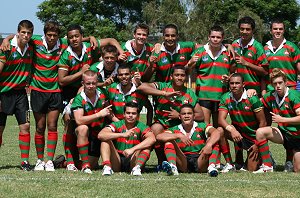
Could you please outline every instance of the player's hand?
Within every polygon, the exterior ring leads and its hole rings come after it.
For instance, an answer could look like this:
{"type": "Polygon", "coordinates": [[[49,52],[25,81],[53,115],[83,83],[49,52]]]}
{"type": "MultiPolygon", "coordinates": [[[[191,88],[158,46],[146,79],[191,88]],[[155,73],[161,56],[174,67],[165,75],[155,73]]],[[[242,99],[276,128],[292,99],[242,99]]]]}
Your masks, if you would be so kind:
{"type": "Polygon", "coordinates": [[[198,61],[200,57],[200,56],[196,54],[190,59],[189,64],[190,65],[192,65],[198,61]]]}
{"type": "Polygon", "coordinates": [[[154,46],[153,51],[152,49],[152,53],[156,53],[156,54],[160,53],[161,47],[161,43],[156,43],[154,46]]]}
{"type": "Polygon", "coordinates": [[[200,154],[203,154],[208,156],[211,155],[212,151],[212,147],[208,145],[204,146],[200,152],[200,154]]]}
{"type": "Polygon", "coordinates": [[[234,142],[240,142],[243,138],[241,134],[235,129],[230,132],[231,134],[231,136],[234,142]]]}
{"type": "Polygon", "coordinates": [[[97,117],[101,118],[99,117],[105,117],[111,114],[112,109],[111,108],[112,105],[110,105],[104,108],[100,111],[96,113],[97,117]]]}
{"type": "Polygon", "coordinates": [[[98,46],[98,43],[96,38],[93,36],[89,36],[91,46],[94,51],[98,46]]]}
{"type": "Polygon", "coordinates": [[[124,53],[123,53],[118,56],[118,60],[125,62],[127,61],[128,57],[125,51],[124,53]]]}
{"type": "Polygon", "coordinates": [[[88,70],[89,70],[90,66],[91,65],[85,64],[84,64],[81,70],[82,72],[83,73],[88,70]]]}
{"type": "Polygon", "coordinates": [[[182,95],[181,94],[181,92],[179,91],[175,91],[173,92],[164,92],[164,95],[163,96],[169,100],[174,100],[174,97],[182,95]]]}
{"type": "Polygon", "coordinates": [[[137,69],[136,73],[135,71],[133,77],[133,81],[137,87],[140,85],[141,85],[141,75],[138,68],[137,69]]]}
{"type": "Polygon", "coordinates": [[[134,132],[135,126],[134,128],[127,130],[124,134],[123,132],[124,138],[127,138],[135,135],[135,130],[134,132]]]}
{"type": "Polygon", "coordinates": [[[237,63],[245,66],[248,66],[248,62],[241,56],[236,56],[235,59],[237,63]]]}
{"type": "Polygon", "coordinates": [[[231,44],[227,44],[225,45],[227,48],[227,50],[232,58],[235,59],[236,55],[236,51],[235,53],[233,46],[231,44]]]}
{"type": "Polygon", "coordinates": [[[152,65],[158,61],[158,57],[154,55],[151,55],[149,59],[150,65],[152,65]]]}
{"type": "Polygon", "coordinates": [[[272,115],[272,122],[279,123],[285,122],[284,121],[284,117],[281,116],[272,112],[269,113],[272,115]]]}
{"type": "Polygon", "coordinates": [[[223,76],[222,74],[221,81],[223,84],[228,84],[229,80],[229,76],[225,74],[223,76]]]}
{"type": "Polygon", "coordinates": [[[257,95],[257,91],[254,89],[248,89],[246,92],[248,97],[251,98],[253,96],[257,95]]]}
{"type": "Polygon", "coordinates": [[[193,142],[194,143],[192,139],[191,139],[185,135],[184,134],[180,134],[179,138],[181,142],[185,144],[187,146],[192,146],[193,142]]]}
{"type": "Polygon", "coordinates": [[[10,43],[8,39],[4,39],[2,42],[1,47],[0,45],[0,50],[4,52],[10,50],[10,43]]]}
{"type": "Polygon", "coordinates": [[[247,151],[250,153],[248,158],[254,159],[258,159],[259,152],[258,151],[258,146],[255,144],[253,144],[247,151]]]}
{"type": "Polygon", "coordinates": [[[165,121],[169,121],[173,119],[178,119],[179,117],[179,113],[171,107],[170,106],[170,110],[164,110],[162,111],[168,113],[168,119],[165,121]]]}
{"type": "Polygon", "coordinates": [[[123,155],[127,158],[131,156],[134,152],[132,149],[126,149],[123,151],[123,155]]]}
{"type": "Polygon", "coordinates": [[[103,86],[108,86],[114,82],[114,76],[112,75],[104,81],[103,86]]]}

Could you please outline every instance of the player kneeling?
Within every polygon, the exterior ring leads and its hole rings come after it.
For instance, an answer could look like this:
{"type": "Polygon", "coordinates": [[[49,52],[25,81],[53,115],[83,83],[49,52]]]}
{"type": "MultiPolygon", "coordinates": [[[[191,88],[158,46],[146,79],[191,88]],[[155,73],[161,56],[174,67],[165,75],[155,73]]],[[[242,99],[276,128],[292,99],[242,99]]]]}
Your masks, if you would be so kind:
{"type": "Polygon", "coordinates": [[[129,102],[125,104],[124,111],[124,119],[117,122],[112,123],[100,131],[98,137],[101,141],[101,155],[103,163],[103,171],[102,175],[109,175],[113,174],[113,171],[118,172],[130,171],[131,169],[131,174],[137,176],[141,176],[141,170],[150,156],[150,150],[152,146],[156,141],[155,137],[153,133],[149,127],[143,123],[138,121],[139,114],[138,111],[138,104],[134,102],[129,102]]]}
{"type": "Polygon", "coordinates": [[[164,161],[163,164],[163,169],[170,175],[178,175],[178,169],[182,172],[198,172],[202,173],[208,171],[210,176],[218,176],[218,171],[215,166],[217,157],[219,152],[219,146],[217,143],[220,138],[220,132],[216,129],[209,125],[203,122],[198,123],[194,121],[194,108],[189,104],[184,104],[180,109],[180,113],[179,117],[182,123],[182,124],[172,127],[168,129],[163,133],[157,135],[157,140],[160,141],[165,142],[165,154],[168,162],[164,161]]]}

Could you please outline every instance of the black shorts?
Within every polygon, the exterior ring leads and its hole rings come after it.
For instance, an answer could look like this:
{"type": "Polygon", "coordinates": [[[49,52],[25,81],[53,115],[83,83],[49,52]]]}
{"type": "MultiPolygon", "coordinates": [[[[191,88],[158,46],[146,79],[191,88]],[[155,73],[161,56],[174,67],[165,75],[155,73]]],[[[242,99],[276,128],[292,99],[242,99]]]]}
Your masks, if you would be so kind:
{"type": "Polygon", "coordinates": [[[95,136],[90,134],[89,137],[89,142],[88,155],[91,156],[96,157],[100,157],[100,149],[101,141],[95,136]]]}
{"type": "Polygon", "coordinates": [[[282,134],[283,136],[284,142],[283,144],[285,149],[288,150],[293,150],[299,152],[300,150],[300,139],[295,138],[288,136],[284,134],[282,134]]]}
{"type": "MultiPolygon", "coordinates": [[[[3,124],[3,121],[6,120],[5,116],[15,114],[17,121],[19,125],[27,123],[29,123],[29,105],[26,90],[24,89],[20,89],[22,90],[11,90],[7,92],[3,93],[0,94],[1,108],[2,112],[1,119],[3,119],[1,124],[3,124]]],[[[1,126],[5,126],[5,124],[1,126]]]]}
{"type": "Polygon", "coordinates": [[[188,171],[193,173],[197,173],[198,171],[198,159],[200,155],[198,154],[186,154],[188,155],[184,155],[186,156],[187,164],[188,171]]]}
{"type": "Polygon", "coordinates": [[[46,92],[41,92],[34,90],[32,90],[31,93],[31,103],[32,111],[34,112],[46,114],[47,113],[50,111],[57,110],[61,110],[62,106],[62,100],[61,93],[55,92],[56,93],[46,92]]]}
{"type": "Polygon", "coordinates": [[[119,153],[121,164],[121,172],[128,172],[132,171],[130,170],[130,166],[131,158],[129,157],[126,158],[123,154],[119,153]]]}
{"type": "Polygon", "coordinates": [[[203,100],[199,100],[198,102],[200,106],[204,107],[211,110],[211,112],[217,112],[219,108],[219,103],[220,103],[219,101],[203,100]]]}
{"type": "Polygon", "coordinates": [[[78,90],[79,89],[74,87],[68,86],[65,87],[64,88],[63,86],[61,95],[62,99],[62,111],[64,111],[66,106],[69,104],[70,100],[74,98],[77,94],[78,90]]]}

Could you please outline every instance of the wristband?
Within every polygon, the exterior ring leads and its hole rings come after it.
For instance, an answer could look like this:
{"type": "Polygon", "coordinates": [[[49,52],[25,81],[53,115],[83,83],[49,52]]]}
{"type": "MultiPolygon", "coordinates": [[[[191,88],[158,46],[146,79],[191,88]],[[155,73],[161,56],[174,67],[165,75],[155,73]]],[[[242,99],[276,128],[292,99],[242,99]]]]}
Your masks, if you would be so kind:
{"type": "Polygon", "coordinates": [[[230,125],[228,125],[224,128],[228,131],[230,131],[231,128],[232,130],[232,126],[230,125]]]}

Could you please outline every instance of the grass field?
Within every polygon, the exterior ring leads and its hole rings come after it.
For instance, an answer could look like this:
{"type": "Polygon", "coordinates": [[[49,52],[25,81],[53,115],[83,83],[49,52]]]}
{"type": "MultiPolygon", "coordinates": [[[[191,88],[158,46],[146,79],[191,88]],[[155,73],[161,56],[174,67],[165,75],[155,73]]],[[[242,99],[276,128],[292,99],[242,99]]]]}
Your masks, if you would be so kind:
{"type": "MultiPolygon", "coordinates": [[[[0,198],[11,197],[188,197],[274,197],[300,197],[300,174],[282,172],[285,156],[283,148],[281,145],[270,144],[271,150],[278,166],[277,171],[272,173],[258,175],[248,172],[233,172],[225,174],[220,174],[215,178],[211,178],[206,174],[182,174],[170,177],[163,173],[154,173],[154,169],[156,162],[154,151],[146,167],[151,173],[144,173],[142,177],[134,177],[125,173],[116,173],[110,177],[106,177],[102,176],[100,171],[94,171],[92,175],[84,174],[80,172],[68,172],[63,169],[59,169],[54,172],[24,172],[19,169],[20,155],[18,144],[18,127],[14,117],[9,117],[7,123],[3,138],[4,145],[0,148],[1,155],[0,166],[0,198]]],[[[33,138],[34,130],[34,121],[32,120],[31,129],[32,139],[31,144],[30,161],[33,166],[36,161],[36,156],[33,138]]],[[[59,140],[56,154],[63,154],[63,149],[61,139],[63,130],[60,123],[59,132],[59,140]]]]}

